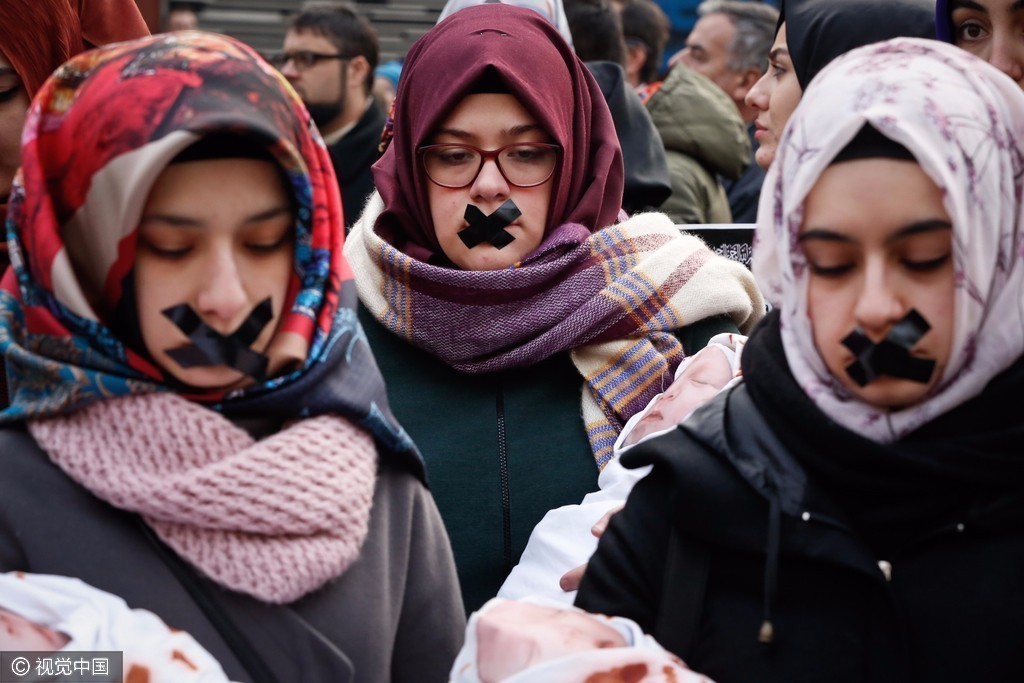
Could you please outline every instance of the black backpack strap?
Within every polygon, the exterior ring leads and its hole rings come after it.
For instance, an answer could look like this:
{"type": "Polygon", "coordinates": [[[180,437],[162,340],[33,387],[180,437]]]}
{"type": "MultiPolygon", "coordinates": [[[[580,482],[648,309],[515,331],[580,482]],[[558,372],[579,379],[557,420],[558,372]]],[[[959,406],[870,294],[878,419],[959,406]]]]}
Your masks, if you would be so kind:
{"type": "Polygon", "coordinates": [[[225,610],[218,605],[210,593],[177,555],[158,539],[152,530],[139,516],[138,522],[145,536],[160,557],[204,613],[251,677],[252,683],[280,683],[264,660],[233,621],[225,610]]]}
{"type": "Polygon", "coordinates": [[[677,528],[673,528],[668,543],[661,601],[662,605],[672,608],[659,610],[653,636],[683,659],[687,661],[695,645],[708,583],[711,554],[707,545],[691,538],[684,541],[677,528]]]}

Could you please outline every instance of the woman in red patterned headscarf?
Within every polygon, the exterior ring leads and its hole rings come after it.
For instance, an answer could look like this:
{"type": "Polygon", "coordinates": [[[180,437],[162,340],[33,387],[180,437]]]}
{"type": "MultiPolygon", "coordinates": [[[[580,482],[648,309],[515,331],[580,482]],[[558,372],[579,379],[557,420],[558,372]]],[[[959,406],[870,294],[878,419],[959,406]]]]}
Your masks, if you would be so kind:
{"type": "Polygon", "coordinates": [[[29,106],[22,149],[22,169],[13,183],[8,221],[12,265],[0,282],[0,348],[10,373],[11,403],[0,415],[0,570],[76,576],[193,634],[222,664],[232,680],[403,682],[444,680],[462,638],[464,623],[451,553],[416,450],[388,409],[384,385],[357,321],[352,273],[342,254],[344,231],[339,190],[326,148],[295,90],[251,49],[224,36],[180,31],[108,46],[75,56],[46,81],[29,106]],[[46,550],[88,548],[85,553],[46,550]]]}

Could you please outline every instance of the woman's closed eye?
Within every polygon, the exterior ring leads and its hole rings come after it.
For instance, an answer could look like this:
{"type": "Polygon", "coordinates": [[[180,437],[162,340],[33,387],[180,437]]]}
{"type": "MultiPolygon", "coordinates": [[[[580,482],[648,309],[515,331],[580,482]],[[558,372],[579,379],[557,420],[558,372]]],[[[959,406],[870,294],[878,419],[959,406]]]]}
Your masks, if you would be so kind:
{"type": "Polygon", "coordinates": [[[193,248],[192,244],[173,241],[164,241],[140,235],[138,242],[140,246],[153,255],[166,260],[174,260],[183,258],[189,254],[193,248]]]}
{"type": "Polygon", "coordinates": [[[817,263],[809,258],[807,264],[812,274],[821,277],[840,277],[854,270],[855,264],[851,262],[835,263],[817,263]]]}
{"type": "Polygon", "coordinates": [[[471,150],[460,148],[450,148],[436,153],[435,158],[442,163],[449,166],[457,166],[469,164],[475,161],[476,156],[471,150]]]}
{"type": "Polygon", "coordinates": [[[509,160],[515,163],[528,164],[534,164],[546,161],[551,152],[547,148],[528,146],[523,145],[512,148],[506,153],[509,160]]]}
{"type": "Polygon", "coordinates": [[[289,245],[291,235],[290,231],[286,231],[275,239],[269,240],[253,240],[247,241],[245,245],[248,250],[258,255],[272,254],[289,245]]]}
{"type": "Polygon", "coordinates": [[[0,86],[0,103],[9,102],[19,95],[22,90],[22,86],[19,82],[16,86],[4,87],[0,86]]]}
{"type": "Polygon", "coordinates": [[[901,262],[907,269],[917,272],[929,272],[937,270],[943,267],[951,257],[951,253],[948,252],[938,257],[927,259],[917,259],[903,258],[901,262]]]}

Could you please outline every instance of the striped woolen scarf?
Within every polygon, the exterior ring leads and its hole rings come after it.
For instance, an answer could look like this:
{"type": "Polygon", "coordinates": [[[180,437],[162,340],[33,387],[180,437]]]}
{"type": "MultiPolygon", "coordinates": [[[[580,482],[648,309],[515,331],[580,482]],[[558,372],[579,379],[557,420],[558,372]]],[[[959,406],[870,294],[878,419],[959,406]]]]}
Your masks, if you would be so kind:
{"type": "Polygon", "coordinates": [[[582,415],[598,467],[612,458],[614,441],[625,422],[667,386],[685,353],[672,331],[709,317],[726,314],[745,332],[761,317],[764,307],[752,275],[741,265],[715,255],[697,238],[682,234],[663,214],[644,214],[593,233],[581,225],[565,224],[552,231],[535,253],[512,268],[493,271],[465,271],[427,264],[397,250],[371,230],[384,205],[375,193],[346,241],[345,254],[354,272],[360,300],[387,329],[463,373],[480,373],[530,366],[560,351],[571,351],[571,359],[585,381],[582,393],[582,415]]]}

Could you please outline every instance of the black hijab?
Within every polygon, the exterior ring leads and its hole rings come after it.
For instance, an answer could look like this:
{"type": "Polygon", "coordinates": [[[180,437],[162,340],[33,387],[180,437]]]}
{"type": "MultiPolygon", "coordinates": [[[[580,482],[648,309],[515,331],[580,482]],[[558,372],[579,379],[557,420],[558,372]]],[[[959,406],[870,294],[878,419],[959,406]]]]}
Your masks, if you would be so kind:
{"type": "Polygon", "coordinates": [[[744,349],[742,364],[744,379],[752,400],[777,436],[834,503],[838,504],[880,557],[891,556],[913,538],[948,521],[976,522],[975,526],[1018,524],[1024,517],[1024,420],[1020,419],[1019,400],[1024,388],[1024,357],[992,380],[983,392],[892,444],[876,443],[837,424],[818,409],[794,379],[783,350],[777,310],[756,327],[744,349]]]}
{"type": "Polygon", "coordinates": [[[801,88],[806,90],[814,76],[834,59],[856,48],[872,43],[899,37],[935,38],[935,17],[934,0],[784,0],[781,7],[778,26],[786,22],[788,50],[801,88]]]}

